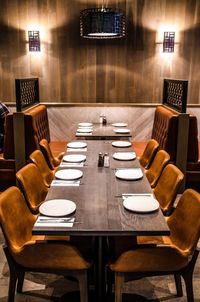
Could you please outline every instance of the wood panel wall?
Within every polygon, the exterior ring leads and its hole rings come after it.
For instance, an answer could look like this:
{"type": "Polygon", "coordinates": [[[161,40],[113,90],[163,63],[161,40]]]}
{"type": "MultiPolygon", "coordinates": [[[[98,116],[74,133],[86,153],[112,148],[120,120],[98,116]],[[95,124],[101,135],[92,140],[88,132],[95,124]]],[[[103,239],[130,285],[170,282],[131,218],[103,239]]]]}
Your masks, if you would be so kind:
{"type": "Polygon", "coordinates": [[[200,104],[200,0],[103,0],[108,7],[114,7],[123,9],[126,15],[126,37],[121,39],[105,40],[90,40],[81,38],[79,34],[79,15],[81,10],[91,7],[100,7],[103,1],[97,0],[0,0],[0,98],[5,102],[15,101],[15,95],[14,78],[39,77],[40,81],[40,93],[41,101],[47,102],[78,103],[98,102],[125,103],[157,103],[161,101],[163,78],[189,79],[189,89],[188,102],[194,104],[200,104]],[[171,54],[162,54],[162,40],[163,28],[167,29],[173,27],[176,31],[176,39],[175,52],[171,54]],[[41,53],[35,53],[28,52],[27,32],[35,23],[35,30],[39,26],[41,37],[41,53]]]}

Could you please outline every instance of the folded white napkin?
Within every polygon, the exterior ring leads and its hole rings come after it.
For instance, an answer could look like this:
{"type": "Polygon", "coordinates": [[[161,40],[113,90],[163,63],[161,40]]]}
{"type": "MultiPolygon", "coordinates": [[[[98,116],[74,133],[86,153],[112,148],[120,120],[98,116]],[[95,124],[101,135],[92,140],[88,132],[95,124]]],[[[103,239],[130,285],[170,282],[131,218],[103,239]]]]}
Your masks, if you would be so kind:
{"type": "Polygon", "coordinates": [[[75,218],[61,217],[53,217],[43,216],[39,216],[36,221],[35,223],[35,227],[57,227],[61,228],[66,227],[72,227],[74,222],[75,218]]]}
{"type": "Polygon", "coordinates": [[[87,151],[87,147],[83,148],[67,148],[67,152],[86,152],[87,151]]]}
{"type": "Polygon", "coordinates": [[[80,180],[72,181],[60,180],[56,179],[52,181],[51,186],[79,186],[80,184],[80,180]]]}

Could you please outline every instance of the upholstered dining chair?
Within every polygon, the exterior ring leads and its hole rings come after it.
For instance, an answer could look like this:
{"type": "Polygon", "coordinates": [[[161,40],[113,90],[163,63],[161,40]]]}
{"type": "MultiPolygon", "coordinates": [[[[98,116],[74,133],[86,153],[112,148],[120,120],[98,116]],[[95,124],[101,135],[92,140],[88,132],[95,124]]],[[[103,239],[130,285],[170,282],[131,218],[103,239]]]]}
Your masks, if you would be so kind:
{"type": "Polygon", "coordinates": [[[159,203],[162,210],[164,214],[165,215],[169,216],[173,210],[173,205],[177,195],[179,188],[184,177],[184,175],[175,165],[171,164],[167,164],[163,170],[159,179],[154,189],[153,190],[155,196],[159,203]]]}
{"type": "Polygon", "coordinates": [[[38,214],[40,206],[45,199],[46,196],[48,192],[48,187],[45,185],[44,180],[40,172],[40,171],[36,165],[32,163],[30,163],[22,168],[16,173],[16,177],[20,188],[23,193],[28,206],[33,214],[38,214]]]}
{"type": "Polygon", "coordinates": [[[144,150],[142,155],[139,157],[138,158],[140,163],[143,168],[148,169],[150,166],[157,152],[159,147],[159,143],[154,139],[150,139],[152,140],[149,140],[144,150]]]}
{"type": "Polygon", "coordinates": [[[143,240],[144,245],[137,245],[131,249],[126,250],[118,257],[111,262],[109,266],[111,270],[115,273],[115,302],[122,302],[122,289],[124,281],[142,277],[164,275],[174,274],[176,286],[178,296],[183,296],[181,278],[182,276],[185,282],[188,302],[194,302],[193,287],[192,282],[193,272],[199,252],[197,248],[197,244],[200,236],[200,194],[190,188],[183,193],[177,206],[171,216],[167,218],[167,222],[170,229],[170,236],[158,237],[154,237],[154,244],[149,244],[149,239],[146,237],[147,244],[145,244],[145,240],[143,240]]]}
{"type": "Polygon", "coordinates": [[[149,169],[145,170],[145,173],[148,180],[152,188],[154,188],[155,187],[162,172],[162,171],[168,162],[169,162],[170,158],[169,154],[165,151],[163,150],[159,150],[156,154],[151,165],[149,169]]]}
{"type": "Polygon", "coordinates": [[[41,240],[39,236],[32,236],[32,229],[37,216],[33,215],[29,210],[21,192],[17,187],[11,187],[0,195],[0,223],[5,238],[6,244],[4,247],[4,251],[8,262],[10,273],[8,296],[8,302],[14,302],[16,285],[17,283],[17,292],[22,292],[24,278],[25,272],[32,271],[30,272],[52,273],[67,276],[67,275],[75,277],[79,282],[81,302],[88,302],[87,281],[87,271],[90,266],[89,262],[83,258],[81,254],[77,248],[67,242],[59,241],[49,241],[41,240]]]}
{"type": "Polygon", "coordinates": [[[55,170],[59,165],[63,157],[64,153],[65,152],[61,152],[57,157],[53,156],[51,149],[47,140],[45,139],[43,139],[39,142],[40,148],[45,158],[47,163],[48,163],[49,167],[51,170],[55,170]]]}
{"type": "Polygon", "coordinates": [[[54,177],[54,172],[56,171],[52,171],[49,167],[43,154],[40,150],[36,150],[30,154],[30,159],[38,168],[39,169],[42,176],[44,180],[45,185],[48,187],[49,187],[54,177]]]}

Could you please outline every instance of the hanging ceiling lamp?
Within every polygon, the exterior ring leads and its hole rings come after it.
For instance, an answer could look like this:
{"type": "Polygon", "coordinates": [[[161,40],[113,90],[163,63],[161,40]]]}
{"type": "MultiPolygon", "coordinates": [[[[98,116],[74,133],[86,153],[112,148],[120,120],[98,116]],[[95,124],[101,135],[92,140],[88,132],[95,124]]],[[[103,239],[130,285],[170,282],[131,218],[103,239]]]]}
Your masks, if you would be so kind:
{"type": "Polygon", "coordinates": [[[124,36],[125,36],[125,17],[123,11],[122,11],[118,9],[107,8],[101,7],[103,8],[96,8],[86,9],[80,12],[80,35],[84,38],[99,39],[120,38],[124,36]]]}

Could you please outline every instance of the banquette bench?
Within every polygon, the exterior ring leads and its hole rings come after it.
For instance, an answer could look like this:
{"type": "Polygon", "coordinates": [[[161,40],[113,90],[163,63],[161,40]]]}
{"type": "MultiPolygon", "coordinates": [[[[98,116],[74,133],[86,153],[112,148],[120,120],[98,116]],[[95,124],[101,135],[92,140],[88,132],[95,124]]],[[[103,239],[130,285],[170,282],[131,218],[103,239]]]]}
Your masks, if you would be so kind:
{"type": "MultiPolygon", "coordinates": [[[[179,113],[167,107],[163,106],[158,106],[155,111],[152,133],[152,138],[158,141],[159,145],[159,149],[163,149],[169,153],[171,162],[176,162],[177,152],[177,140],[179,117],[179,113]]],[[[198,136],[198,132],[197,119],[195,115],[189,114],[189,128],[188,143],[187,156],[186,179],[186,186],[195,188],[200,190],[200,164],[199,155],[198,136]]]]}
{"type": "MultiPolygon", "coordinates": [[[[39,143],[41,139],[45,138],[50,143],[50,135],[48,117],[47,110],[46,106],[40,104],[25,111],[24,114],[25,136],[25,149],[26,159],[28,160],[29,156],[35,149],[39,149],[39,143]]],[[[9,113],[6,118],[5,122],[5,126],[4,145],[3,152],[0,156],[0,190],[4,189],[9,186],[15,184],[15,153],[14,142],[13,119],[13,113],[9,113]]]]}

